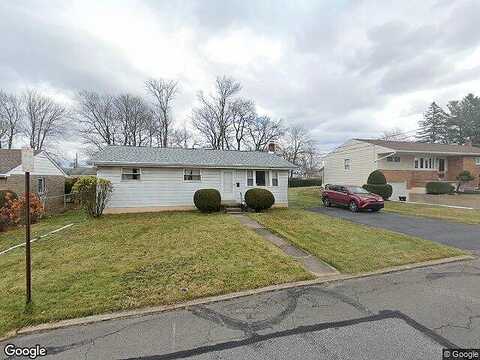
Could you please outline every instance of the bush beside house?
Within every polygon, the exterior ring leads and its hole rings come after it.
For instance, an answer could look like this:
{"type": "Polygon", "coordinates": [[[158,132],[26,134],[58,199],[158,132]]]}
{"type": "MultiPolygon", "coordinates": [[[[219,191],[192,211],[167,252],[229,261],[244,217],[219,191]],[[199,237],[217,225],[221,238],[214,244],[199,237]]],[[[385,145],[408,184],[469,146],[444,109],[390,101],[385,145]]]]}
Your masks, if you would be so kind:
{"type": "Polygon", "coordinates": [[[245,201],[248,207],[253,209],[257,212],[271,208],[275,202],[274,195],[269,191],[265,189],[257,188],[249,189],[245,194],[245,201]]]}
{"type": "Polygon", "coordinates": [[[73,186],[71,191],[78,193],[81,206],[85,209],[88,215],[94,217],[100,217],[102,214],[110,198],[113,188],[112,183],[108,180],[91,176],[82,176],[73,186]]]}
{"type": "Polygon", "coordinates": [[[463,186],[471,181],[475,180],[475,177],[467,170],[465,170],[461,172],[460,173],[456,178],[458,181],[458,183],[456,191],[458,192],[462,186],[463,186]]]}
{"type": "Polygon", "coordinates": [[[393,189],[391,185],[387,184],[386,179],[383,173],[379,170],[374,170],[369,176],[367,180],[367,184],[363,185],[363,188],[372,193],[376,194],[380,196],[385,200],[389,199],[392,195],[393,189]]]}
{"type": "Polygon", "coordinates": [[[197,208],[202,212],[207,212],[207,213],[219,211],[221,206],[221,196],[219,191],[215,189],[198,189],[194,194],[194,203],[197,208]]]}
{"type": "Polygon", "coordinates": [[[429,194],[437,195],[444,194],[449,194],[454,192],[455,188],[450,183],[446,182],[428,182],[426,185],[426,193],[429,194]]]}

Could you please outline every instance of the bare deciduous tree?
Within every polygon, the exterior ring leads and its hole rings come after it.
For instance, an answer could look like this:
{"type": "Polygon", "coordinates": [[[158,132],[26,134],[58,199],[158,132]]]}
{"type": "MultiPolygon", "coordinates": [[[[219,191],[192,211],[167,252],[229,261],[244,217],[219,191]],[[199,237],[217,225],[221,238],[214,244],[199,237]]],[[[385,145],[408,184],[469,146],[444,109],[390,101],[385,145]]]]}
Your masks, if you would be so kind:
{"type": "Polygon", "coordinates": [[[178,90],[178,82],[170,80],[158,79],[150,79],[145,82],[147,91],[154,97],[155,101],[154,111],[158,122],[159,138],[160,142],[159,146],[167,147],[169,139],[171,127],[173,122],[172,115],[172,110],[173,102],[178,90]]]}
{"type": "Polygon", "coordinates": [[[273,120],[267,116],[261,116],[255,118],[250,124],[248,129],[250,141],[251,141],[253,150],[262,151],[266,150],[269,143],[278,141],[284,132],[281,120],[273,120]]]}
{"type": "Polygon", "coordinates": [[[193,126],[202,134],[208,145],[214,149],[226,149],[230,148],[230,141],[231,122],[233,113],[232,108],[236,95],[241,89],[240,83],[229,77],[224,76],[216,78],[216,88],[215,93],[207,96],[202,92],[198,93],[199,106],[193,110],[193,126]]]}
{"type": "Polygon", "coordinates": [[[236,145],[236,150],[241,150],[243,145],[245,141],[245,137],[247,134],[247,130],[251,123],[255,120],[256,116],[256,112],[254,103],[250,100],[241,99],[237,99],[233,102],[231,110],[232,114],[231,123],[234,130],[234,134],[236,145]]]}
{"type": "Polygon", "coordinates": [[[20,132],[20,128],[24,113],[23,108],[22,99],[16,95],[12,94],[8,94],[0,90],[0,148],[2,147],[2,143],[3,139],[6,139],[8,149],[12,148],[14,137],[20,132]]]}
{"type": "Polygon", "coordinates": [[[56,137],[63,135],[66,129],[65,124],[66,119],[71,116],[67,108],[57,103],[49,97],[41,94],[34,90],[27,90],[24,95],[23,99],[25,106],[25,115],[26,119],[24,124],[23,131],[29,140],[29,145],[36,150],[42,149],[45,144],[56,137]]]}
{"type": "Polygon", "coordinates": [[[398,141],[402,141],[408,139],[408,137],[404,132],[403,130],[397,127],[387,130],[383,131],[383,134],[378,138],[382,140],[398,141]]]}
{"type": "MultiPolygon", "coordinates": [[[[284,158],[294,164],[302,167],[308,163],[308,159],[310,155],[314,153],[313,141],[308,132],[304,127],[298,126],[292,126],[286,130],[285,134],[283,150],[283,154],[284,158]]],[[[293,175],[293,172],[290,173],[293,175]]]]}
{"type": "Polygon", "coordinates": [[[81,91],[78,95],[77,100],[77,104],[76,114],[81,126],[80,133],[85,142],[94,146],[99,149],[107,145],[115,145],[118,134],[118,123],[115,115],[114,102],[113,96],[89,91],[81,91]]]}
{"type": "Polygon", "coordinates": [[[115,114],[120,126],[120,132],[121,142],[123,145],[138,146],[144,145],[150,140],[149,138],[152,133],[151,127],[152,125],[152,113],[144,100],[140,97],[129,94],[122,94],[114,99],[115,114]]]}
{"type": "Polygon", "coordinates": [[[192,137],[193,139],[191,132],[184,126],[183,128],[179,129],[173,129],[170,142],[170,146],[174,147],[183,148],[189,148],[189,143],[191,143],[192,137]]]}

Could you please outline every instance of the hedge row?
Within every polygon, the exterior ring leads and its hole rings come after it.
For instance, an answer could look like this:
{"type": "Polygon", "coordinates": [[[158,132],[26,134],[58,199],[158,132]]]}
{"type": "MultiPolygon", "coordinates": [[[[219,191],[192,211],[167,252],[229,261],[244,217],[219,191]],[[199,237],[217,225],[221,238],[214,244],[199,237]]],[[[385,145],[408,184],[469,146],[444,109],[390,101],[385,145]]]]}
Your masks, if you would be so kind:
{"type": "Polygon", "coordinates": [[[426,193],[429,194],[439,195],[440,194],[449,194],[454,192],[455,188],[450,183],[444,182],[428,182],[426,185],[426,193]]]}
{"type": "MultiPolygon", "coordinates": [[[[199,189],[194,194],[194,205],[202,212],[216,212],[220,210],[221,206],[221,196],[219,191],[215,189],[199,189]]],[[[250,189],[245,193],[245,201],[248,207],[258,212],[272,207],[275,201],[274,195],[269,190],[258,188],[250,189]]]]}
{"type": "Polygon", "coordinates": [[[289,178],[288,183],[288,187],[300,187],[317,186],[321,186],[322,184],[322,179],[320,178],[289,178]]]}

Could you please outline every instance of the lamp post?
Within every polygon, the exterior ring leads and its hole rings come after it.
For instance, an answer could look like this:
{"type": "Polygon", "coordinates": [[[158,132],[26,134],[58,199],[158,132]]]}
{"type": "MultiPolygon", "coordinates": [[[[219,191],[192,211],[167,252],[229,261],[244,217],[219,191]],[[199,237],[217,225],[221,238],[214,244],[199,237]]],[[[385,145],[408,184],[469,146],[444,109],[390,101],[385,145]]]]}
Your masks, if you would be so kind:
{"type": "Polygon", "coordinates": [[[31,235],[30,228],[30,174],[34,169],[34,154],[32,148],[22,148],[22,168],[25,173],[25,214],[26,236],[26,301],[27,305],[32,302],[31,289],[31,248],[30,239],[31,235]]]}

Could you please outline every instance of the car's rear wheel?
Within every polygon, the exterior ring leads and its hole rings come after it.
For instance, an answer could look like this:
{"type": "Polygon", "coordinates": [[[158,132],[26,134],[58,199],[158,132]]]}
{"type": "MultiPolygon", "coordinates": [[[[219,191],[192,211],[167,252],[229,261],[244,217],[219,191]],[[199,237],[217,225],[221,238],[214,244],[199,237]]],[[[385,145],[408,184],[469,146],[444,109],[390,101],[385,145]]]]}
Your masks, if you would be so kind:
{"type": "Polygon", "coordinates": [[[354,202],[356,201],[351,201],[349,205],[349,208],[351,212],[356,212],[358,211],[358,207],[356,203],[354,202]]]}
{"type": "Polygon", "coordinates": [[[331,207],[331,203],[329,199],[327,197],[323,197],[322,200],[325,207],[331,207]]]}

